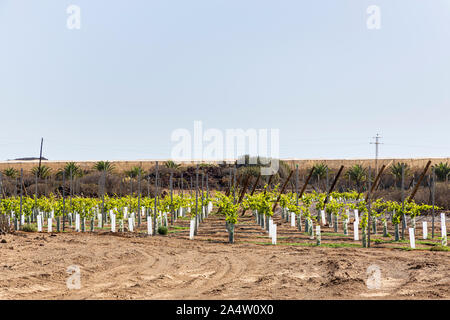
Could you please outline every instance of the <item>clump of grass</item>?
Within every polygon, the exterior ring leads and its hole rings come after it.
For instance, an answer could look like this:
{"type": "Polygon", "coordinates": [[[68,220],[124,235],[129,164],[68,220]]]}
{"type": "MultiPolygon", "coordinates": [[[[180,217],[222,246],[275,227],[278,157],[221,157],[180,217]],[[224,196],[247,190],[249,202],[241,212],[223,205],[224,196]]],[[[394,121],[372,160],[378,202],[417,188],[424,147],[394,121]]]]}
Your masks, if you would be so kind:
{"type": "Polygon", "coordinates": [[[384,244],[395,243],[409,243],[409,240],[401,240],[401,239],[397,241],[393,240],[387,240],[379,239],[375,239],[381,241],[380,243],[386,243],[384,244]]]}
{"type": "Polygon", "coordinates": [[[164,226],[160,226],[158,229],[158,234],[163,235],[167,235],[168,233],[168,228],[164,226]]]}
{"type": "Polygon", "coordinates": [[[324,232],[320,234],[323,236],[331,236],[344,237],[348,237],[348,235],[340,234],[342,233],[332,233],[324,232]]]}
{"type": "MultiPolygon", "coordinates": [[[[277,237],[278,240],[288,239],[292,237],[286,236],[280,236],[282,237],[277,237]]],[[[263,235],[265,236],[254,236],[257,238],[262,238],[267,239],[267,235],[263,235]]],[[[271,245],[271,242],[270,243],[271,245]]]]}
{"type": "Polygon", "coordinates": [[[25,232],[36,232],[37,230],[38,229],[34,226],[30,224],[26,224],[22,226],[21,230],[25,232]]]}
{"type": "MultiPolygon", "coordinates": [[[[360,244],[352,243],[324,243],[322,242],[320,246],[322,247],[337,248],[345,248],[350,247],[354,248],[361,247],[361,245],[360,244]]],[[[312,247],[316,247],[317,245],[316,243],[306,242],[280,242],[276,244],[278,245],[287,246],[299,246],[312,247]]],[[[273,245],[271,244],[273,243],[269,242],[248,241],[242,243],[250,243],[264,245],[273,245]]]]}
{"type": "Polygon", "coordinates": [[[410,247],[394,247],[394,249],[396,249],[406,251],[421,250],[419,249],[414,249],[410,247]]]}
{"type": "Polygon", "coordinates": [[[323,243],[320,245],[324,247],[337,248],[343,248],[350,247],[354,248],[361,247],[361,245],[356,243],[323,243]]]}
{"type": "Polygon", "coordinates": [[[174,230],[169,230],[168,233],[176,233],[183,232],[183,230],[180,230],[176,229],[174,230]]]}
{"type": "Polygon", "coordinates": [[[188,227],[177,226],[173,226],[170,228],[177,230],[177,229],[180,230],[185,230],[190,228],[188,227]]]}
{"type": "Polygon", "coordinates": [[[431,246],[430,251],[450,251],[450,248],[445,246],[439,245],[437,245],[432,247],[431,246]]]}
{"type": "Polygon", "coordinates": [[[429,241],[424,241],[418,240],[417,239],[416,244],[428,245],[429,246],[434,246],[439,245],[435,242],[429,241]]]}

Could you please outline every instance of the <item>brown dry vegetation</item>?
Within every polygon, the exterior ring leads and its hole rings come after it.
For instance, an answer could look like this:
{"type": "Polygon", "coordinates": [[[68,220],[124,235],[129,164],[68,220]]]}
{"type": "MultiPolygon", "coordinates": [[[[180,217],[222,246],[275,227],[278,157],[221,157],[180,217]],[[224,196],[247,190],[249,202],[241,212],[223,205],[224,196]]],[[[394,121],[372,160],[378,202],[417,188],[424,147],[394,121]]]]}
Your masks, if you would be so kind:
{"type": "MultiPolygon", "coordinates": [[[[298,164],[300,168],[311,168],[314,164],[325,163],[330,169],[338,169],[342,164],[347,168],[359,163],[364,167],[370,167],[375,168],[375,161],[372,159],[336,159],[332,160],[324,159],[282,159],[292,170],[298,164]]],[[[420,159],[417,158],[413,159],[379,159],[378,162],[379,168],[384,164],[388,166],[393,163],[400,162],[405,162],[412,170],[419,170],[424,168],[428,160],[432,160],[432,165],[442,162],[446,162],[450,163],[450,158],[424,158],[420,159]]],[[[140,160],[136,161],[110,161],[115,167],[118,172],[123,172],[136,166],[140,166],[146,171],[153,169],[156,160],[140,160]]],[[[31,161],[4,161],[0,162],[0,172],[11,167],[19,170],[22,168],[25,172],[29,172],[34,167],[38,165],[39,161],[36,160],[31,161]]],[[[48,166],[55,172],[64,167],[64,165],[69,161],[52,161],[44,160],[41,164],[48,166]]],[[[80,166],[82,170],[88,171],[92,169],[96,161],[76,161],[75,163],[80,166]]],[[[194,162],[190,162],[188,163],[181,163],[182,167],[195,166],[194,162]]],[[[166,160],[159,160],[160,167],[166,160]]],[[[208,164],[216,165],[216,162],[204,162],[208,164]]]]}

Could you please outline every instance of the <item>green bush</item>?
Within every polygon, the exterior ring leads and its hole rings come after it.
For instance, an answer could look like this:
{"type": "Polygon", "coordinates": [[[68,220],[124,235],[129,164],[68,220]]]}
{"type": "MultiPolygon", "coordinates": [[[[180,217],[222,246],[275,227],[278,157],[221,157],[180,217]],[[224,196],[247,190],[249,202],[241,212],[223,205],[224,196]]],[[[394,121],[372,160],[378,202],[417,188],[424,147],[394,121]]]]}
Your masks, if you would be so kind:
{"type": "Polygon", "coordinates": [[[168,228],[163,226],[160,226],[158,229],[158,233],[162,235],[167,235],[168,233],[168,228]]]}
{"type": "Polygon", "coordinates": [[[446,247],[441,245],[437,245],[432,247],[431,246],[430,251],[450,251],[450,248],[448,247],[446,247]]]}
{"type": "Polygon", "coordinates": [[[30,224],[26,224],[22,226],[21,230],[25,232],[35,232],[37,231],[36,227],[30,224]]]}

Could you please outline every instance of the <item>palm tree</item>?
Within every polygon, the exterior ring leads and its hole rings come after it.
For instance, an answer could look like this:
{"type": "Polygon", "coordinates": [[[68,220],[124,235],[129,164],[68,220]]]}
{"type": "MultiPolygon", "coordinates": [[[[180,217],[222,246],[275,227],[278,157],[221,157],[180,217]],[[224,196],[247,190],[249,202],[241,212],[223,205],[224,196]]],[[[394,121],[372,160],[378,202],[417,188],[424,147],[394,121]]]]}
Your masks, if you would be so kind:
{"type": "Polygon", "coordinates": [[[65,166],[58,171],[57,176],[61,177],[64,171],[66,177],[70,177],[72,174],[72,177],[80,177],[83,175],[83,171],[82,171],[80,166],[76,165],[76,163],[74,162],[67,162],[65,166]]]}
{"type": "Polygon", "coordinates": [[[164,163],[164,164],[167,168],[172,169],[178,169],[180,166],[180,164],[178,164],[171,160],[169,160],[164,163]]]}
{"type": "Polygon", "coordinates": [[[34,175],[36,175],[41,178],[44,179],[45,179],[51,176],[51,168],[45,165],[41,165],[43,166],[36,166],[31,169],[31,173],[34,175]]]}
{"type": "Polygon", "coordinates": [[[328,167],[326,164],[322,163],[321,164],[317,164],[313,166],[313,176],[317,176],[319,178],[324,178],[326,175],[328,168],[328,167]]]}
{"type": "Polygon", "coordinates": [[[19,171],[17,169],[10,167],[12,168],[8,168],[3,171],[3,174],[8,177],[13,179],[18,177],[17,176],[19,175],[19,171]]]}
{"type": "Polygon", "coordinates": [[[351,180],[355,182],[357,187],[357,191],[360,192],[361,186],[361,185],[367,178],[367,170],[360,165],[356,164],[353,166],[347,171],[346,176],[351,180]]]}
{"type": "Polygon", "coordinates": [[[400,182],[402,177],[402,169],[404,173],[404,177],[407,177],[409,174],[410,170],[407,164],[402,162],[398,162],[398,163],[392,165],[391,169],[391,173],[394,177],[396,182],[397,187],[400,182]]]}
{"type": "Polygon", "coordinates": [[[102,172],[100,171],[105,171],[109,173],[113,171],[115,167],[111,162],[107,161],[99,161],[95,163],[94,168],[96,170],[102,172]]]}
{"type": "Polygon", "coordinates": [[[327,165],[323,163],[321,163],[313,166],[313,172],[312,176],[317,178],[318,187],[320,185],[320,181],[321,179],[326,177],[328,170],[329,170],[327,165]]]}
{"type": "Polygon", "coordinates": [[[450,165],[449,167],[448,163],[442,163],[442,162],[438,164],[433,166],[436,176],[437,177],[439,181],[443,181],[447,179],[447,177],[450,173],[450,165]]]}
{"type": "Polygon", "coordinates": [[[135,178],[139,176],[140,175],[142,176],[144,173],[143,169],[140,167],[136,166],[134,167],[133,167],[129,170],[125,172],[126,176],[130,178],[135,178]]]}

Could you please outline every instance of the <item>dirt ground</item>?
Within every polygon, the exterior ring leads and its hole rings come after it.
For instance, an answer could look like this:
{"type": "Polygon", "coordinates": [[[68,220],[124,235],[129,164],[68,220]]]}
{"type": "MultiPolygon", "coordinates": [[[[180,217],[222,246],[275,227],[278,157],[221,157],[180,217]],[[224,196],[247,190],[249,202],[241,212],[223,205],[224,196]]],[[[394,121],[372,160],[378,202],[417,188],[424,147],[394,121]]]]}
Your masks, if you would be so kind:
{"type": "Polygon", "coordinates": [[[77,233],[71,231],[62,233],[19,233],[1,236],[0,251],[0,299],[450,299],[450,252],[430,251],[428,243],[418,244],[418,250],[408,251],[406,243],[394,244],[388,240],[377,244],[373,243],[371,248],[360,248],[360,242],[355,242],[352,235],[333,234],[331,229],[324,228],[323,241],[324,246],[319,247],[305,234],[278,218],[278,245],[271,245],[267,234],[254,221],[253,217],[244,217],[236,228],[236,244],[227,244],[227,235],[223,217],[211,216],[200,225],[198,236],[193,240],[189,240],[188,220],[180,219],[170,228],[169,235],[148,237],[144,234],[146,227],[142,226],[139,233],[111,233],[105,229],[93,232],[77,233]],[[74,265],[80,268],[81,289],[68,289],[66,283],[70,275],[66,268],[74,265]],[[335,248],[326,246],[336,243],[340,245],[335,248]],[[378,273],[380,281],[373,280],[378,273]]]}

